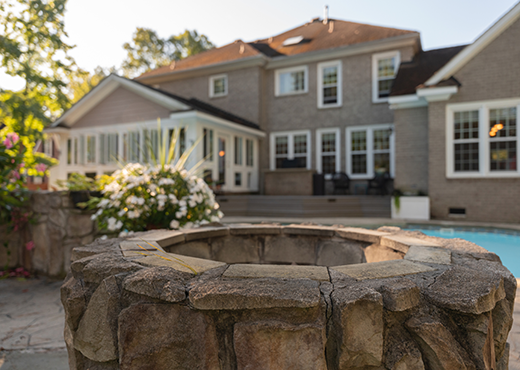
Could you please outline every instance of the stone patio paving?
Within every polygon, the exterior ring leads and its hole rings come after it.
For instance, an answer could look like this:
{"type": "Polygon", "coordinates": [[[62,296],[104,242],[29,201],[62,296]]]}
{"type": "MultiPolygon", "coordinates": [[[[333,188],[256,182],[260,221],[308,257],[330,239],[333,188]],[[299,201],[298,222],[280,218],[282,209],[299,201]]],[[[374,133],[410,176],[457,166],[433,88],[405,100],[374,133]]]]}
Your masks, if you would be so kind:
{"type": "MultiPolygon", "coordinates": [[[[51,281],[44,279],[32,279],[27,281],[5,280],[0,281],[0,370],[15,370],[28,369],[51,370],[63,370],[68,369],[67,356],[63,339],[63,326],[64,320],[59,289],[62,281],[51,281]]],[[[510,370],[520,370],[520,289],[518,289],[515,303],[514,322],[508,341],[511,345],[510,358],[510,370]]],[[[520,279],[516,281],[520,284],[520,279]]]]}

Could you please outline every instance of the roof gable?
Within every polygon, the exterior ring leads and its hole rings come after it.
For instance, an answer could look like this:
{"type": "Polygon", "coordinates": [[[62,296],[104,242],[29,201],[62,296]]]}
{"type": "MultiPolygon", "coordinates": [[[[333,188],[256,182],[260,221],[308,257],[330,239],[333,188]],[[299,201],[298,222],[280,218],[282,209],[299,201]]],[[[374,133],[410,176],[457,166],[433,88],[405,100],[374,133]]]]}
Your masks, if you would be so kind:
{"type": "Polygon", "coordinates": [[[493,41],[517,20],[520,18],[520,1],[509,11],[486,31],[475,41],[447,63],[425,82],[425,86],[433,86],[446,79],[450,78],[473,58],[493,41]]]}

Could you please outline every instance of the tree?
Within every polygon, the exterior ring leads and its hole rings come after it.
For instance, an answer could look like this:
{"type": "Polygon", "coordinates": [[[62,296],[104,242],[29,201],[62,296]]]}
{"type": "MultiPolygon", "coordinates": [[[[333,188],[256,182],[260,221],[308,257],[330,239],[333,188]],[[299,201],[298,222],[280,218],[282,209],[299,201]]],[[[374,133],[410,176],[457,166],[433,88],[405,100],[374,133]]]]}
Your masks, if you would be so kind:
{"type": "Polygon", "coordinates": [[[4,126],[0,131],[0,138],[5,138],[10,133],[16,133],[20,140],[20,151],[23,156],[23,164],[22,173],[30,175],[42,175],[47,167],[56,162],[40,153],[34,153],[34,147],[37,141],[43,138],[42,129],[71,105],[67,91],[67,78],[76,68],[74,60],[66,54],[73,47],[62,41],[67,35],[64,29],[64,16],[66,0],[0,0],[0,65],[8,75],[21,77],[25,82],[24,88],[18,91],[0,89],[0,121],[4,126]]]}
{"type": "Polygon", "coordinates": [[[117,71],[115,67],[108,69],[97,66],[92,74],[87,71],[81,70],[74,71],[69,77],[69,82],[68,86],[69,90],[69,96],[71,100],[71,103],[75,103],[79,100],[97,85],[105,78],[111,73],[116,73],[117,71]]]}
{"type": "Polygon", "coordinates": [[[122,46],[127,52],[127,56],[121,67],[123,74],[127,77],[134,77],[151,70],[170,64],[172,61],[181,59],[215,47],[206,35],[199,35],[196,30],[192,31],[187,30],[183,33],[178,35],[173,35],[165,39],[160,38],[155,31],[147,28],[137,28],[133,36],[131,43],[126,43],[122,46]]]}

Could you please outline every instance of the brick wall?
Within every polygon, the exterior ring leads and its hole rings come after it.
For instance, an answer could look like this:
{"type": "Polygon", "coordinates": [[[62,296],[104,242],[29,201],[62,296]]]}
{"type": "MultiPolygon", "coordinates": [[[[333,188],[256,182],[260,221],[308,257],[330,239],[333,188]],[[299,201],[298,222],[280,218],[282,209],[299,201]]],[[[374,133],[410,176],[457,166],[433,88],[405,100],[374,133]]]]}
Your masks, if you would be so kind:
{"type": "Polygon", "coordinates": [[[459,71],[454,76],[463,84],[458,93],[447,102],[431,103],[429,107],[429,194],[431,198],[431,208],[432,216],[436,218],[447,218],[449,207],[466,208],[466,220],[477,221],[520,222],[520,178],[502,179],[446,179],[446,139],[445,134],[446,104],[461,102],[466,102],[520,97],[520,42],[520,21],[517,21],[459,71]]]}
{"type": "Polygon", "coordinates": [[[396,165],[395,172],[395,181],[394,185],[396,189],[411,191],[428,191],[428,107],[420,107],[409,109],[400,109],[394,111],[395,128],[395,161],[396,165]]]}

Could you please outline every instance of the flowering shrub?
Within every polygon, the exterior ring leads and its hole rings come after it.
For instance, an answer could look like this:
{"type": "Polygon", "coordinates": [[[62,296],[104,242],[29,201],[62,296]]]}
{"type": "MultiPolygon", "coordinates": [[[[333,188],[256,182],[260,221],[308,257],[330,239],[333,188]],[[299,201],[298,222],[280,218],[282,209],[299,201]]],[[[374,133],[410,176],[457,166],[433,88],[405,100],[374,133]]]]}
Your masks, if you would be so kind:
{"type": "Polygon", "coordinates": [[[200,178],[190,175],[185,169],[179,170],[179,166],[169,165],[143,165],[135,163],[130,163],[112,175],[113,181],[106,185],[102,191],[104,197],[96,201],[97,211],[91,218],[97,219],[100,227],[113,231],[119,231],[121,236],[131,231],[141,231],[159,228],[168,228],[172,229],[189,228],[211,222],[218,222],[223,215],[215,201],[214,194],[205,182],[200,178]]]}

